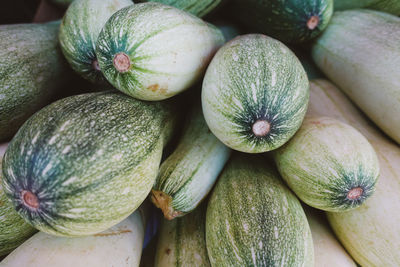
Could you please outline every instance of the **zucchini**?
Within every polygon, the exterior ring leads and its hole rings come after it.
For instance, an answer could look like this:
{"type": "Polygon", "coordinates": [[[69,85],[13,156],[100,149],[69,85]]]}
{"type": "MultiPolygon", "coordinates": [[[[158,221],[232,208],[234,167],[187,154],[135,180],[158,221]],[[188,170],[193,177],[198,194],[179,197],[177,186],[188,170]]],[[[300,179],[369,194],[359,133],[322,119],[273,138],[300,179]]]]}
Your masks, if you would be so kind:
{"type": "Polygon", "coordinates": [[[280,173],[288,185],[302,201],[310,206],[327,211],[344,211],[358,207],[373,194],[379,174],[379,163],[375,151],[363,135],[351,126],[331,118],[330,117],[307,117],[300,129],[292,139],[274,153],[274,158],[280,173]]]}
{"type": "Polygon", "coordinates": [[[2,173],[1,169],[2,165],[2,158],[4,154],[7,144],[1,144],[0,147],[0,216],[1,220],[0,227],[0,257],[7,254],[17,247],[37,231],[24,221],[18,214],[14,209],[11,203],[7,198],[4,192],[1,184],[2,178],[2,173]]]}
{"type": "Polygon", "coordinates": [[[15,250],[0,263],[4,267],[24,266],[35,267],[51,267],[56,266],[63,267],[72,266],[76,267],[97,266],[123,266],[130,267],[139,266],[144,236],[144,225],[139,211],[136,211],[126,219],[120,223],[103,232],[90,236],[72,238],[52,236],[42,232],[36,234],[15,250]]]}
{"type": "Polygon", "coordinates": [[[122,8],[132,4],[132,0],[76,0],[68,8],[64,16],[60,27],[59,38],[63,54],[73,69],[83,77],[94,83],[103,84],[108,84],[100,70],[98,62],[95,54],[96,42],[99,34],[109,17],[117,11],[122,8]]]}
{"type": "Polygon", "coordinates": [[[396,15],[400,15],[400,1],[396,0],[334,0],[334,9],[337,10],[345,10],[349,9],[360,8],[373,9],[389,13],[396,15]]]}
{"type": "Polygon", "coordinates": [[[275,169],[268,163],[253,156],[243,156],[235,155],[223,171],[212,194],[208,204],[206,219],[206,241],[208,253],[212,266],[314,266],[314,259],[312,239],[310,230],[306,217],[299,201],[291,191],[284,185],[275,169]]]}
{"type": "Polygon", "coordinates": [[[192,14],[199,17],[203,17],[215,9],[224,2],[227,0],[200,0],[202,1],[194,0],[178,0],[180,1],[174,0],[141,0],[141,2],[158,2],[167,5],[173,6],[179,9],[183,10],[192,14]]]}
{"type": "Polygon", "coordinates": [[[264,152],[278,148],[290,139],[299,128],[306,112],[309,95],[309,85],[306,73],[295,55],[282,43],[276,40],[260,34],[248,34],[236,38],[227,43],[218,51],[208,68],[203,82],[202,95],[202,103],[204,115],[207,123],[213,134],[229,147],[242,152],[255,153],[264,152]]]}
{"type": "Polygon", "coordinates": [[[52,101],[55,96],[61,92],[61,87],[70,77],[70,72],[59,50],[57,36],[60,22],[51,22],[43,24],[26,24],[4,25],[0,25],[0,142],[9,140],[17,131],[20,126],[34,113],[52,101]]]}
{"type": "Polygon", "coordinates": [[[250,28],[259,32],[280,40],[284,42],[295,43],[305,42],[317,36],[325,29],[328,24],[333,12],[333,0],[287,0],[283,1],[269,0],[232,0],[232,15],[250,28]]]}
{"type": "Polygon", "coordinates": [[[205,221],[206,205],[202,204],[193,212],[181,218],[171,221],[163,220],[161,225],[158,243],[157,244],[155,260],[155,267],[170,267],[191,266],[204,267],[211,266],[208,258],[205,237],[205,221]]]}
{"type": "Polygon", "coordinates": [[[220,142],[209,130],[205,121],[199,103],[192,111],[188,118],[186,128],[177,148],[162,164],[159,171],[158,176],[152,190],[151,197],[153,203],[163,211],[165,218],[170,220],[183,215],[194,210],[210,191],[229,157],[230,153],[230,149],[220,142]]]}
{"type": "Polygon", "coordinates": [[[349,97],[358,106],[387,134],[398,143],[400,142],[400,98],[395,96],[399,95],[400,79],[400,18],[381,12],[369,10],[347,10],[349,11],[336,12],[328,28],[315,43],[312,49],[312,54],[315,61],[328,78],[340,87],[349,97]]]}
{"type": "Polygon", "coordinates": [[[157,3],[148,2],[129,6],[118,11],[108,20],[98,38],[96,53],[101,70],[110,83],[121,91],[133,97],[145,100],[162,100],[173,96],[188,88],[201,78],[207,66],[215,52],[224,42],[223,34],[215,27],[187,13],[176,8],[157,3]]]}
{"type": "Polygon", "coordinates": [[[157,103],[143,102],[119,93],[104,92],[83,94],[66,98],[53,103],[32,116],[20,129],[9,145],[3,161],[4,187],[6,194],[12,201],[19,214],[28,222],[38,229],[47,233],[63,236],[78,236],[98,233],[120,222],[130,214],[144,201],[155,181],[159,166],[163,147],[171,134],[176,120],[176,116],[171,102],[157,103]]]}
{"type": "Polygon", "coordinates": [[[348,98],[329,82],[324,80],[311,81],[311,92],[309,114],[315,116],[330,116],[353,126],[365,136],[374,148],[378,157],[380,166],[380,177],[376,185],[375,193],[359,208],[343,212],[328,212],[328,219],[336,235],[351,256],[362,266],[400,266],[400,231],[398,231],[398,224],[400,217],[398,210],[400,203],[400,151],[399,146],[388,139],[367,120],[359,110],[352,105],[348,98]]]}

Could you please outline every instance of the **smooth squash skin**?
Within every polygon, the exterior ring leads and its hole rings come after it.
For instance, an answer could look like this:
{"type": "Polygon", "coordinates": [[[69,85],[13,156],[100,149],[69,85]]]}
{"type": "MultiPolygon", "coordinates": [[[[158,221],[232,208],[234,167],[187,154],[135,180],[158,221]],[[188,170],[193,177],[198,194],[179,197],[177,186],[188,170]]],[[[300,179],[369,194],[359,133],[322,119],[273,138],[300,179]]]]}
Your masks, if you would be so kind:
{"type": "Polygon", "coordinates": [[[358,8],[373,9],[389,13],[396,15],[400,15],[400,1],[396,0],[334,0],[334,9],[337,10],[342,10],[353,9],[358,8]]]}
{"type": "Polygon", "coordinates": [[[363,205],[356,209],[344,212],[327,212],[328,219],[336,235],[351,256],[362,266],[400,266],[400,231],[398,231],[398,224],[400,217],[398,210],[400,203],[400,150],[397,144],[391,141],[378,130],[350,101],[337,87],[325,80],[313,80],[311,84],[309,114],[315,116],[329,116],[351,125],[361,132],[368,140],[374,148],[378,157],[380,166],[380,175],[375,192],[363,205]]]}
{"type": "Polygon", "coordinates": [[[254,156],[236,154],[227,165],[220,177],[208,203],[206,218],[206,244],[211,265],[220,267],[231,266],[314,266],[314,258],[311,232],[306,217],[299,201],[291,191],[284,185],[275,169],[264,161],[254,156]]]}
{"type": "Polygon", "coordinates": [[[312,55],[315,62],[326,75],[333,82],[362,110],[387,134],[398,143],[400,143],[400,99],[400,45],[400,18],[386,13],[370,10],[349,10],[335,13],[327,29],[315,43],[312,49],[312,55]]]}
{"type": "Polygon", "coordinates": [[[130,214],[144,201],[155,181],[161,158],[163,147],[170,138],[176,122],[177,114],[172,102],[154,103],[140,101],[119,93],[90,93],[66,98],[53,103],[34,115],[24,124],[10,143],[3,161],[4,190],[18,212],[24,219],[38,229],[47,233],[63,236],[78,236],[98,233],[120,222],[130,214]]]}
{"type": "Polygon", "coordinates": [[[56,95],[61,92],[62,86],[71,76],[71,74],[59,48],[57,36],[60,23],[59,21],[42,24],[26,24],[4,25],[0,25],[0,142],[5,141],[9,141],[23,123],[34,113],[51,102],[56,95]]]}
{"type": "Polygon", "coordinates": [[[224,38],[221,32],[215,27],[188,13],[173,7],[157,3],[142,3],[129,6],[118,11],[108,20],[98,38],[96,53],[101,70],[110,83],[122,92],[139,99],[153,101],[169,98],[187,89],[200,79],[204,73],[205,69],[216,51],[224,42],[224,38]]]}
{"type": "Polygon", "coordinates": [[[279,171],[285,181],[301,200],[310,206],[321,210],[339,212],[356,208],[363,204],[373,193],[375,189],[375,185],[379,175],[379,163],[375,151],[365,137],[355,129],[349,125],[329,117],[309,116],[304,121],[301,127],[295,136],[273,154],[276,163],[279,171]]]}
{"type": "Polygon", "coordinates": [[[52,236],[42,232],[36,234],[15,250],[1,262],[1,267],[15,267],[19,266],[42,267],[52,267],[56,266],[65,267],[111,266],[132,267],[138,267],[140,262],[142,247],[144,236],[144,224],[139,211],[136,211],[126,219],[120,223],[103,232],[90,236],[72,238],[52,236]]]}
{"type": "Polygon", "coordinates": [[[231,0],[231,14],[245,25],[254,30],[280,40],[286,43],[301,43],[312,39],[321,33],[325,29],[328,24],[333,12],[333,0],[287,0],[283,1],[269,0],[231,0]]]}
{"type": "Polygon", "coordinates": [[[60,28],[59,36],[60,44],[63,53],[72,68],[84,78],[94,83],[105,85],[107,81],[101,72],[95,53],[96,44],[98,36],[104,25],[111,15],[122,8],[134,3],[130,0],[75,0],[68,8],[63,18],[60,28]]]}
{"type": "Polygon", "coordinates": [[[143,0],[140,2],[157,2],[168,5],[173,6],[179,9],[183,10],[192,14],[199,17],[203,17],[215,9],[219,6],[224,2],[226,2],[226,0],[200,0],[202,1],[196,0],[149,0],[147,1],[143,0]]]}
{"type": "Polygon", "coordinates": [[[202,105],[205,118],[208,125],[213,134],[229,147],[236,150],[249,153],[260,153],[278,148],[290,139],[299,128],[306,112],[309,95],[309,85],[306,73],[297,58],[283,43],[261,34],[250,34],[237,37],[224,45],[217,53],[208,67],[203,83],[202,92],[202,105]]]}

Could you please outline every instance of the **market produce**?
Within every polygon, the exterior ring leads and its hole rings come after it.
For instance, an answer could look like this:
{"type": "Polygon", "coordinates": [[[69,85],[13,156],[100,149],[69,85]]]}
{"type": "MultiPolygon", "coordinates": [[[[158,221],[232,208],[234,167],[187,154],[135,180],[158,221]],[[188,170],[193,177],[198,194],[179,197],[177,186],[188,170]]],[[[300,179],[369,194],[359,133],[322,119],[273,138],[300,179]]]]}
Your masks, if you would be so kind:
{"type": "Polygon", "coordinates": [[[174,267],[179,266],[202,267],[211,266],[208,258],[205,237],[205,227],[206,205],[202,204],[193,212],[181,218],[178,218],[172,221],[163,220],[160,230],[159,239],[157,244],[155,260],[155,267],[174,267]]]}
{"type": "Polygon", "coordinates": [[[59,38],[62,51],[72,68],[83,77],[94,83],[103,84],[108,84],[100,70],[98,62],[95,53],[97,38],[104,25],[111,15],[120,9],[134,3],[130,0],[75,0],[69,7],[65,14],[60,27],[59,38]]]}
{"type": "Polygon", "coordinates": [[[400,217],[398,210],[400,206],[400,147],[382,135],[345,96],[342,92],[329,82],[324,80],[316,80],[311,82],[311,89],[309,114],[316,116],[329,116],[351,125],[361,132],[368,140],[374,148],[378,157],[380,166],[380,175],[375,192],[363,205],[356,209],[349,211],[328,213],[328,219],[336,235],[351,256],[362,266],[400,266],[400,233],[398,224],[400,217]]]}
{"type": "Polygon", "coordinates": [[[129,6],[118,11],[108,20],[99,36],[96,53],[101,70],[110,83],[123,92],[135,98],[146,100],[160,100],[172,97],[188,88],[201,78],[209,62],[216,51],[224,42],[223,34],[215,27],[179,9],[158,3],[143,3],[129,6]]]}
{"type": "Polygon", "coordinates": [[[327,76],[345,92],[353,102],[361,108],[381,129],[398,143],[400,143],[400,98],[398,97],[400,85],[400,18],[386,13],[369,10],[347,10],[349,11],[336,12],[331,21],[330,25],[313,46],[312,53],[314,60],[327,76]]]}
{"type": "Polygon", "coordinates": [[[264,152],[278,148],[290,139],[299,128],[306,112],[309,96],[309,85],[306,73],[295,55],[281,42],[260,34],[249,34],[235,38],[223,46],[217,53],[208,67],[203,83],[202,94],[202,103],[204,115],[207,123],[213,134],[229,147],[242,152],[255,153],[264,152]]]}
{"type": "Polygon", "coordinates": [[[59,93],[63,84],[70,76],[69,71],[61,53],[59,52],[57,35],[60,21],[41,24],[26,24],[0,25],[0,142],[9,140],[16,132],[21,125],[34,113],[47,104],[59,93]]]}
{"type": "Polygon", "coordinates": [[[210,191],[229,157],[230,153],[230,149],[220,142],[209,130],[203,116],[199,102],[192,110],[187,119],[185,130],[177,148],[161,165],[157,178],[152,190],[151,197],[153,203],[163,211],[165,218],[170,220],[184,215],[194,210],[210,191]]]}
{"type": "Polygon", "coordinates": [[[4,183],[4,190],[21,216],[36,228],[47,233],[63,236],[77,236],[94,234],[105,230],[123,220],[141,204],[150,191],[157,174],[163,147],[171,135],[175,125],[177,114],[172,102],[153,103],[140,101],[119,93],[90,93],[66,98],[53,103],[32,116],[20,129],[9,145],[3,161],[4,183]]]}
{"type": "Polygon", "coordinates": [[[309,116],[305,119],[300,129],[292,139],[274,153],[274,158],[280,173],[288,185],[304,203],[315,208],[328,211],[343,211],[359,207],[372,195],[379,175],[379,164],[374,149],[362,134],[349,125],[328,117],[309,116]]]}
{"type": "Polygon", "coordinates": [[[314,259],[312,239],[310,229],[305,215],[300,203],[293,193],[280,180],[279,175],[273,167],[256,156],[234,155],[222,173],[212,194],[208,205],[206,219],[206,243],[211,265],[220,267],[229,266],[314,266],[314,259]]]}
{"type": "Polygon", "coordinates": [[[284,42],[295,43],[305,42],[315,37],[323,31],[328,24],[333,12],[333,0],[288,0],[284,1],[268,0],[231,0],[232,4],[232,15],[250,28],[259,32],[280,40],[284,42]]]}
{"type": "Polygon", "coordinates": [[[146,0],[139,0],[142,2],[157,2],[168,5],[173,6],[177,8],[188,12],[199,17],[202,17],[206,15],[212,11],[222,3],[227,1],[225,0],[200,0],[202,1],[196,0],[146,0]]]}
{"type": "Polygon", "coordinates": [[[75,1],[73,0],[46,0],[49,1],[51,3],[52,3],[61,7],[67,7],[73,2],[75,1]]]}
{"type": "Polygon", "coordinates": [[[394,14],[395,15],[400,15],[400,1],[396,0],[334,0],[334,9],[337,10],[342,10],[358,8],[374,9],[394,14]]]}
{"type": "Polygon", "coordinates": [[[72,266],[77,267],[102,266],[134,267],[139,266],[144,235],[144,225],[139,211],[136,211],[125,220],[103,232],[90,236],[73,238],[52,236],[42,232],[37,233],[14,251],[1,262],[1,266],[8,267],[24,266],[35,267],[52,267],[56,266],[63,267],[68,267],[72,266]]]}

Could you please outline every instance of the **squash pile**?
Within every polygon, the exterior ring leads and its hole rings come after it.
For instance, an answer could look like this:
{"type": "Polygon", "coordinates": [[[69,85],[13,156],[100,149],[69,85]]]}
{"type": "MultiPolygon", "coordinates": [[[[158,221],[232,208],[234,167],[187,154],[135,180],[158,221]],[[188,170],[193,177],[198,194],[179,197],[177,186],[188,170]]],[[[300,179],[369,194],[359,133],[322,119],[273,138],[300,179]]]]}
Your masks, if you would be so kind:
{"type": "Polygon", "coordinates": [[[39,23],[0,25],[0,205],[0,265],[6,267],[25,266],[305,266],[400,266],[400,26],[400,2],[383,0],[359,1],[307,0],[301,1],[245,0],[148,0],[87,0],[59,1],[43,0],[42,4],[64,13],[60,20],[39,23]]]}

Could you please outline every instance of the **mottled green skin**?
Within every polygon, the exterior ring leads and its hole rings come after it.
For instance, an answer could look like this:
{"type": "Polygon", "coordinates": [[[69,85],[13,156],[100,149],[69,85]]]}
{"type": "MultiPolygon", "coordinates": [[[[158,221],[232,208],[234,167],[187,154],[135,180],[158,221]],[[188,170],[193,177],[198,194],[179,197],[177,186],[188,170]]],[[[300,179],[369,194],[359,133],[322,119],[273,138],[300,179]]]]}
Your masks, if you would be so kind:
{"type": "Polygon", "coordinates": [[[396,0],[334,0],[334,9],[337,10],[342,10],[358,8],[374,9],[377,10],[382,11],[396,15],[400,15],[400,1],[396,0]]]}
{"type": "Polygon", "coordinates": [[[273,167],[255,156],[236,155],[228,164],[220,177],[208,203],[206,219],[206,241],[208,253],[212,266],[313,266],[314,258],[311,232],[304,212],[299,201],[280,179],[279,175],[273,167]]]}
{"type": "Polygon", "coordinates": [[[280,173],[289,186],[303,202],[311,206],[322,210],[336,212],[349,210],[360,206],[373,194],[379,174],[379,163],[375,151],[365,137],[354,128],[337,120],[326,117],[307,117],[300,129],[292,139],[274,153],[274,158],[280,173]],[[361,188],[363,192],[359,199],[352,199],[347,196],[352,188],[361,188]]]}
{"type": "Polygon", "coordinates": [[[148,0],[146,1],[141,1],[144,2],[157,2],[172,6],[190,13],[199,17],[202,17],[206,15],[216,8],[222,3],[226,0],[200,0],[202,1],[196,0],[148,0]]]}
{"type": "Polygon", "coordinates": [[[243,152],[254,153],[264,152],[275,149],[284,144],[299,128],[306,112],[309,96],[309,85],[306,73],[295,55],[283,44],[276,40],[260,34],[242,35],[229,42],[218,51],[208,68],[203,82],[202,99],[203,110],[206,121],[211,130],[223,143],[232,148],[243,152]],[[256,120],[266,120],[270,125],[270,130],[266,136],[256,136],[251,129],[256,120]]]}
{"type": "Polygon", "coordinates": [[[4,25],[0,25],[0,141],[8,141],[29,116],[50,102],[55,95],[60,92],[60,88],[69,77],[69,71],[58,46],[57,33],[58,35],[59,22],[53,22],[44,24],[26,24],[4,25]]]}
{"type": "Polygon", "coordinates": [[[211,266],[207,253],[205,234],[206,204],[204,203],[191,213],[183,217],[171,221],[163,220],[161,224],[159,237],[156,250],[155,263],[154,267],[206,267],[211,266]]]}
{"type": "Polygon", "coordinates": [[[132,0],[75,0],[69,7],[65,14],[60,27],[59,38],[62,51],[67,60],[73,69],[83,77],[91,82],[99,84],[108,84],[100,70],[95,68],[93,62],[97,60],[95,53],[96,44],[98,36],[104,25],[111,15],[122,8],[132,4],[132,0]]]}
{"type": "Polygon", "coordinates": [[[161,191],[172,198],[170,206],[173,210],[183,214],[190,212],[196,208],[209,192],[212,188],[229,157],[231,150],[218,140],[209,130],[203,116],[199,103],[192,111],[188,118],[185,130],[177,148],[161,165],[156,182],[153,187],[153,190],[161,191]]]}
{"type": "Polygon", "coordinates": [[[20,129],[10,144],[4,158],[3,167],[5,192],[12,201],[16,209],[23,218],[39,230],[56,235],[71,236],[88,235],[100,232],[121,221],[134,211],[143,201],[149,193],[157,175],[163,147],[171,133],[176,116],[172,112],[171,103],[151,103],[139,101],[119,93],[90,93],[62,99],[46,107],[29,119],[20,129]],[[29,209],[21,199],[21,190],[28,190],[37,196],[40,207],[36,210],[29,209]]]}
{"type": "Polygon", "coordinates": [[[0,257],[7,254],[17,247],[37,231],[37,230],[25,222],[18,214],[14,209],[11,203],[7,198],[3,191],[1,183],[2,177],[1,169],[2,163],[2,155],[0,155],[0,223],[0,257]]]}
{"type": "Polygon", "coordinates": [[[234,16],[244,24],[256,31],[278,39],[284,42],[297,43],[308,41],[315,37],[323,31],[328,24],[333,12],[333,0],[232,0],[232,15],[234,16]],[[306,24],[312,16],[316,16],[320,19],[315,29],[310,29],[306,24]]]}
{"type": "Polygon", "coordinates": [[[143,3],[129,6],[116,12],[107,22],[98,38],[96,53],[102,71],[109,82],[121,91],[135,98],[152,101],[165,99],[173,96],[187,89],[200,79],[215,52],[224,42],[224,38],[221,32],[215,27],[188,13],[175,8],[158,3],[143,3]],[[130,63],[128,70],[124,72],[119,72],[113,63],[115,54],[123,53],[129,57],[130,63]]]}

